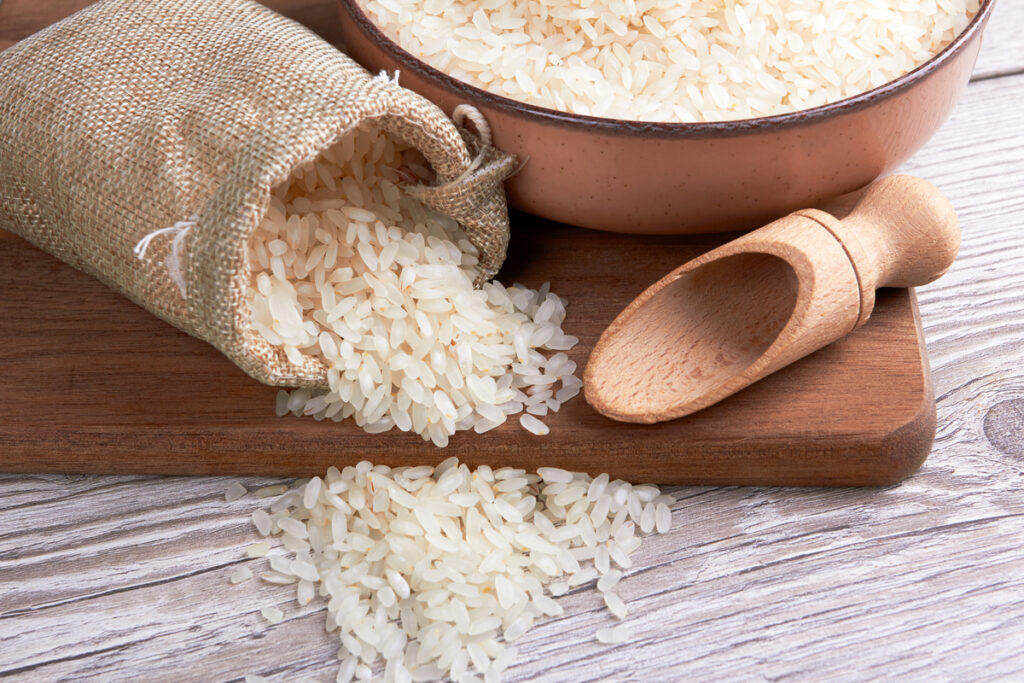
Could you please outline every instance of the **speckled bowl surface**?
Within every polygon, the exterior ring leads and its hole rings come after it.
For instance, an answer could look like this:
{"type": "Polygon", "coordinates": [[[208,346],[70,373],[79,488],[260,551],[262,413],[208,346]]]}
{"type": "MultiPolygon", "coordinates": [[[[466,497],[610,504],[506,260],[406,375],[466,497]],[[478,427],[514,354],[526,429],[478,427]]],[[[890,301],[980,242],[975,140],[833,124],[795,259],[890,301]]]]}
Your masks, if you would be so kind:
{"type": "Polygon", "coordinates": [[[986,0],[966,30],[936,56],[913,71],[877,89],[824,106],[787,114],[737,121],[705,123],[646,123],[568,114],[508,99],[461,82],[425,64],[387,38],[365,15],[354,0],[338,0],[343,34],[348,54],[372,71],[400,70],[400,83],[432,100],[449,113],[462,102],[478,107],[491,125],[495,145],[528,161],[507,184],[510,205],[532,214],[574,225],[615,232],[681,234],[751,229],[791,211],[816,205],[828,198],[856,189],[900,165],[929,139],[951,113],[970,77],[995,0],[986,0]]]}

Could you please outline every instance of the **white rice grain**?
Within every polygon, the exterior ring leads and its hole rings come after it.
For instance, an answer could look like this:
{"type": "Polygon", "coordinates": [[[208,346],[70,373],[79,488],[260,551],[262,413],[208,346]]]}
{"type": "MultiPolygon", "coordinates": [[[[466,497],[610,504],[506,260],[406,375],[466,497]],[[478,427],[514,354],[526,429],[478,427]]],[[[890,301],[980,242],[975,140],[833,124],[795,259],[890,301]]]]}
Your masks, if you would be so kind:
{"type": "Polygon", "coordinates": [[[240,482],[236,481],[230,484],[226,490],[224,495],[225,501],[230,502],[236,501],[247,493],[246,489],[240,482]]]}
{"type": "Polygon", "coordinates": [[[253,492],[253,495],[258,498],[266,498],[278,496],[288,491],[287,485],[272,485],[270,486],[260,488],[253,492]]]}
{"type": "Polygon", "coordinates": [[[263,541],[251,544],[246,549],[246,555],[250,558],[256,558],[265,556],[269,551],[271,547],[270,543],[263,541]]]}
{"type": "Polygon", "coordinates": [[[598,629],[595,634],[596,640],[602,643],[609,644],[616,644],[628,642],[634,638],[634,634],[632,628],[624,624],[611,628],[598,629]]]}
{"type": "Polygon", "coordinates": [[[617,594],[611,591],[606,591],[603,595],[605,603],[611,613],[616,617],[623,620],[628,614],[628,610],[625,604],[617,594]]]}
{"type": "Polygon", "coordinates": [[[533,434],[542,436],[549,434],[550,430],[545,424],[531,414],[525,413],[520,416],[520,424],[528,431],[533,434]]]}
{"type": "Polygon", "coordinates": [[[612,589],[619,581],[623,575],[622,571],[611,569],[601,576],[597,583],[598,590],[602,592],[606,592],[612,589]]]}
{"type": "Polygon", "coordinates": [[[279,608],[273,607],[262,608],[261,612],[262,616],[271,624],[277,624],[283,621],[284,616],[282,611],[279,608]]]}
{"type": "Polygon", "coordinates": [[[252,571],[247,567],[242,567],[235,569],[229,577],[230,583],[237,584],[250,580],[253,576],[252,571]]]}
{"type": "Polygon", "coordinates": [[[658,533],[663,534],[668,533],[671,527],[671,509],[664,503],[658,503],[655,508],[656,520],[656,528],[658,533]]]}

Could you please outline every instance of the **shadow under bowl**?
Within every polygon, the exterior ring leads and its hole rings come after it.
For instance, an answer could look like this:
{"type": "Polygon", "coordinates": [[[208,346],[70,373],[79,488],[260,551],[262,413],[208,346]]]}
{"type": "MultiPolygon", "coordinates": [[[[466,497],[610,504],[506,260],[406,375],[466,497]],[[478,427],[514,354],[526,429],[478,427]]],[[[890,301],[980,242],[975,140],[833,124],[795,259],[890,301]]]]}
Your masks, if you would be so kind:
{"type": "Polygon", "coordinates": [[[567,224],[615,232],[651,234],[694,234],[752,229],[794,210],[809,207],[863,186],[900,165],[928,141],[950,114],[968,83],[995,0],[985,0],[967,28],[942,51],[916,69],[880,87],[831,104],[792,113],[737,121],[700,123],[650,123],[592,117],[559,112],[492,94],[446,75],[410,54],[384,35],[352,0],[338,0],[343,39],[348,53],[370,71],[400,71],[400,83],[439,105],[449,116],[458,104],[469,103],[481,111],[492,127],[494,145],[528,162],[506,185],[510,204],[520,210],[567,224]]]}

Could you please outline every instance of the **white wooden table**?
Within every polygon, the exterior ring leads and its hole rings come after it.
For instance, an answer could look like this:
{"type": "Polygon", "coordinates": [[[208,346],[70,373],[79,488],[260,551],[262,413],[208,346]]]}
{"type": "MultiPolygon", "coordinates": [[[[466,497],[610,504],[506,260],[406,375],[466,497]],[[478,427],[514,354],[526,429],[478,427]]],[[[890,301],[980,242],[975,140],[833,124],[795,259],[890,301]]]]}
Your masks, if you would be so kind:
{"type": "MultiPolygon", "coordinates": [[[[520,641],[520,659],[507,678],[523,681],[778,679],[1021,680],[1024,675],[1024,41],[1024,2],[999,0],[973,80],[952,119],[904,169],[930,179],[949,195],[962,216],[963,247],[952,272],[919,293],[938,400],[938,432],[933,452],[921,471],[897,487],[863,490],[704,487],[669,489],[676,499],[672,532],[646,540],[619,591],[631,605],[638,638],[625,646],[600,645],[593,631],[611,621],[595,589],[577,590],[559,599],[566,616],[544,622],[520,641]]],[[[250,497],[226,504],[223,495],[229,478],[0,475],[0,676],[20,680],[232,680],[252,672],[283,680],[334,680],[336,639],[325,634],[319,603],[298,609],[293,587],[227,583],[231,569],[245,563],[243,548],[253,540],[247,516],[261,502],[250,497]],[[282,624],[268,626],[258,609],[278,604],[288,616],[282,624]]],[[[244,479],[250,490],[273,480],[244,479]]]]}

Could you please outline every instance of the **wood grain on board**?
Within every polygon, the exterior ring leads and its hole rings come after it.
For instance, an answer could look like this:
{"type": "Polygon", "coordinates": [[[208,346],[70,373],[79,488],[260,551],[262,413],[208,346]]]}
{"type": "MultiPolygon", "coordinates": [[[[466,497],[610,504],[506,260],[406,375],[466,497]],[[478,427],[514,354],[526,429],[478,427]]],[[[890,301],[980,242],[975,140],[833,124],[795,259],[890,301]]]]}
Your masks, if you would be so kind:
{"type": "MultiPolygon", "coordinates": [[[[178,331],[79,272],[6,233],[0,237],[0,367],[0,464],[0,470],[117,473],[306,475],[366,458],[389,465],[430,462],[453,454],[472,464],[499,463],[531,468],[555,461],[568,468],[660,482],[858,485],[893,482],[913,472],[929,451],[934,428],[934,407],[914,300],[906,290],[883,290],[871,321],[848,337],[711,408],[682,419],[658,425],[623,424],[601,417],[579,396],[545,419],[552,433],[542,438],[522,430],[516,418],[488,434],[458,433],[443,452],[409,433],[367,434],[351,423],[273,416],[275,389],[254,382],[208,345],[178,331]]],[[[601,330],[658,273],[665,273],[709,247],[700,240],[603,234],[547,223],[520,214],[513,217],[514,245],[500,280],[539,286],[545,281],[570,302],[564,328],[582,339],[570,355],[582,367],[601,330]]]]}

